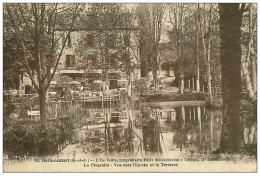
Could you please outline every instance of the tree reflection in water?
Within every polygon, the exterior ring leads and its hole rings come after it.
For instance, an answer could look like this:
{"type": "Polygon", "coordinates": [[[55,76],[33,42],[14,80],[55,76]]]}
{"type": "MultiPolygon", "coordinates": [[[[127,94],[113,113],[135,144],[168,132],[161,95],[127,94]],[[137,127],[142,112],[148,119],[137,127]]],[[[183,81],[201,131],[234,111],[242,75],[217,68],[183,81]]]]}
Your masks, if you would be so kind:
{"type": "MultiPolygon", "coordinates": [[[[215,152],[220,146],[222,124],[222,110],[209,110],[202,106],[186,106],[184,107],[170,107],[163,108],[147,107],[143,107],[140,109],[124,109],[119,112],[117,111],[118,115],[115,115],[115,111],[111,110],[108,110],[105,115],[105,120],[96,128],[90,128],[79,131],[80,136],[79,140],[83,148],[85,153],[92,154],[99,154],[113,156],[160,156],[180,156],[209,155],[215,152]]],[[[245,129],[244,138],[247,145],[256,145],[256,126],[252,125],[245,129]]]]}

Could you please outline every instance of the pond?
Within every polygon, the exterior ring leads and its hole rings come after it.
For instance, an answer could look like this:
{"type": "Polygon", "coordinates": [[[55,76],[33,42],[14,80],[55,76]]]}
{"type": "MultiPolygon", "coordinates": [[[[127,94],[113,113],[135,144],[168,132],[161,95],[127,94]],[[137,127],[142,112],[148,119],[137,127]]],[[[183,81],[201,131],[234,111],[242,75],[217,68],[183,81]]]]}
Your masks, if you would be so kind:
{"type": "MultiPolygon", "coordinates": [[[[224,166],[228,164],[236,165],[236,171],[241,171],[241,163],[246,171],[256,170],[256,139],[257,137],[256,124],[251,115],[244,115],[242,137],[245,150],[241,153],[237,154],[228,151],[223,153],[221,151],[226,140],[235,134],[227,135],[223,124],[223,110],[211,110],[207,108],[204,101],[179,101],[177,102],[148,102],[129,104],[119,104],[115,107],[111,108],[107,107],[99,107],[91,108],[87,105],[82,104],[77,106],[78,110],[70,111],[77,116],[80,112],[81,117],[78,118],[78,122],[74,121],[70,118],[65,118],[69,120],[62,122],[66,124],[72,123],[73,130],[68,131],[69,143],[65,142],[65,146],[57,152],[44,156],[35,154],[27,155],[23,158],[15,157],[10,159],[8,155],[5,155],[5,167],[11,169],[21,168],[22,169],[29,165],[35,165],[43,171],[54,169],[60,170],[59,166],[51,160],[60,159],[68,161],[80,171],[88,171],[93,168],[86,168],[82,169],[82,166],[87,167],[92,167],[96,165],[104,165],[114,165],[133,165],[138,163],[120,163],[120,160],[144,160],[140,165],[148,165],[147,162],[155,160],[155,165],[167,165],[163,167],[168,169],[168,165],[179,165],[184,167],[184,163],[188,162],[185,171],[203,171],[208,172],[211,167],[212,163],[206,163],[213,161],[220,161],[219,165],[222,165],[222,169],[217,165],[210,170],[223,171],[232,171],[224,166]],[[193,163],[197,161],[206,161],[197,168],[200,163],[193,163]],[[119,163],[113,163],[113,160],[117,161],[118,158],[119,163]],[[247,150],[251,150],[250,154],[247,150]],[[190,162],[194,164],[190,166],[190,162]]],[[[17,150],[24,152],[27,147],[37,150],[34,144],[25,144],[18,140],[17,150]]],[[[234,144],[238,145],[235,138],[230,140],[235,140],[234,144]]],[[[233,143],[229,140],[228,144],[233,143]]],[[[178,171],[182,171],[181,167],[178,171]]]]}
{"type": "Polygon", "coordinates": [[[219,148],[221,138],[222,116],[222,110],[207,110],[204,102],[179,102],[157,103],[143,103],[141,107],[131,109],[125,105],[115,109],[94,109],[90,110],[90,116],[83,126],[75,131],[75,140],[83,153],[94,156],[102,155],[113,156],[127,156],[131,157],[138,156],[172,156],[181,157],[190,156],[195,154],[204,155],[210,154],[219,148]]]}

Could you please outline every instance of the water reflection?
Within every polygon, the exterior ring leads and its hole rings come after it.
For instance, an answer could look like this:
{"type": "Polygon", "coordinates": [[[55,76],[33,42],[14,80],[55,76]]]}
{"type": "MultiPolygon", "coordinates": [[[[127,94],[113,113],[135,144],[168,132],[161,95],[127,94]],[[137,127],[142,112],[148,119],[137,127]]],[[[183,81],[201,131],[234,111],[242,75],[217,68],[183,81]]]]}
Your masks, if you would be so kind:
{"type": "Polygon", "coordinates": [[[90,115],[80,129],[76,134],[76,139],[80,144],[84,152],[90,154],[116,155],[123,156],[147,156],[154,155],[161,156],[184,155],[184,156],[196,154],[209,154],[219,148],[221,132],[222,114],[222,110],[208,110],[203,106],[189,106],[170,107],[150,107],[148,106],[137,109],[124,108],[112,109],[97,109],[89,111],[90,115]]]}
{"type": "MultiPolygon", "coordinates": [[[[158,130],[154,140],[158,140],[158,148],[153,148],[152,151],[156,151],[165,155],[170,155],[175,153],[184,154],[191,154],[191,155],[195,153],[204,154],[210,153],[219,147],[220,138],[221,134],[221,111],[210,111],[205,109],[205,107],[198,106],[196,107],[180,107],[169,109],[161,109],[151,110],[152,114],[150,115],[151,121],[151,125],[150,128],[154,128],[158,130]],[[153,127],[152,124],[157,125],[155,124],[160,124],[156,127],[153,127]],[[151,116],[157,116],[156,119],[151,116]],[[152,120],[156,120],[153,124],[152,120]]],[[[151,135],[148,133],[144,133],[144,142],[146,142],[145,137],[151,135]]],[[[150,148],[157,145],[151,144],[150,148]]],[[[146,109],[149,111],[150,107],[146,109]]]]}

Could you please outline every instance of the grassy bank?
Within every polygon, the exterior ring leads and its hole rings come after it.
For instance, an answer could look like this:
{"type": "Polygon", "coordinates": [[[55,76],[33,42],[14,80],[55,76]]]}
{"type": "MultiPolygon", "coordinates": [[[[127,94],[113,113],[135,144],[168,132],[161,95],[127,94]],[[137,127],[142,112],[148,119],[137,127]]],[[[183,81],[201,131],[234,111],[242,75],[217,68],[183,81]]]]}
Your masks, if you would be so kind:
{"type": "Polygon", "coordinates": [[[142,95],[140,96],[140,100],[146,102],[157,102],[174,101],[206,101],[206,97],[207,97],[206,93],[187,93],[185,94],[160,94],[146,95],[142,95]]]}

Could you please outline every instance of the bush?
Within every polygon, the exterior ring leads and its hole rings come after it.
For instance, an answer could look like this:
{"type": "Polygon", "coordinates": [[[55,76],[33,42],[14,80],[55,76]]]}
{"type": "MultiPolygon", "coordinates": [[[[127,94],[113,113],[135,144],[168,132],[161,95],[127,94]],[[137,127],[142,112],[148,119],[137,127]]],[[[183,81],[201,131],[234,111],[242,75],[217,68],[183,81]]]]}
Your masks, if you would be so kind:
{"type": "Polygon", "coordinates": [[[11,113],[13,113],[15,109],[15,106],[13,102],[12,96],[7,95],[3,97],[3,110],[4,118],[7,119],[10,117],[11,113]]]}
{"type": "Polygon", "coordinates": [[[30,156],[42,156],[54,154],[58,152],[64,148],[67,144],[71,142],[72,138],[72,133],[73,126],[68,118],[64,121],[59,120],[48,123],[48,127],[46,129],[42,129],[39,122],[23,120],[24,121],[13,121],[9,123],[4,126],[4,153],[8,154],[10,158],[17,156],[24,157],[25,155],[30,156]]]}
{"type": "Polygon", "coordinates": [[[148,83],[147,79],[143,78],[142,78],[138,80],[135,80],[133,83],[133,91],[137,93],[138,94],[147,94],[148,90],[148,83]]]}

